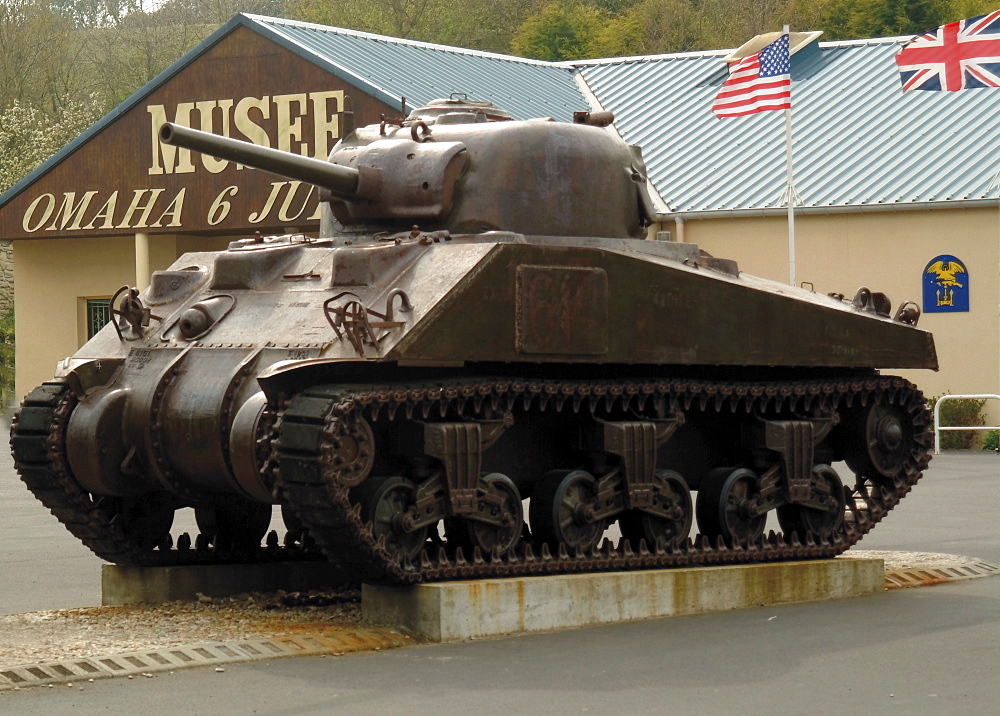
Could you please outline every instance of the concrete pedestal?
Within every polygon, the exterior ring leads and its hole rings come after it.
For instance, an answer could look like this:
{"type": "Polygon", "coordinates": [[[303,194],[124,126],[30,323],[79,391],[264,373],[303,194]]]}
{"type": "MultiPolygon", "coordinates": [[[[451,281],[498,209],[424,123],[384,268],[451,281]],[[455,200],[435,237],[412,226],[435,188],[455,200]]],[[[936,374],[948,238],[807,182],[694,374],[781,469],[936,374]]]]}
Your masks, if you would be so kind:
{"type": "Polygon", "coordinates": [[[338,587],[345,584],[344,579],[325,562],[278,563],[156,567],[148,568],[102,565],[102,605],[109,606],[194,599],[200,594],[216,598],[249,592],[300,591],[338,587]]]}
{"type": "Polygon", "coordinates": [[[364,617],[380,623],[401,627],[433,641],[450,641],[520,632],[530,632],[813,600],[846,598],[878,593],[885,590],[884,562],[880,559],[836,559],[828,560],[762,564],[452,582],[400,587],[363,585],[362,608],[364,617]]]}

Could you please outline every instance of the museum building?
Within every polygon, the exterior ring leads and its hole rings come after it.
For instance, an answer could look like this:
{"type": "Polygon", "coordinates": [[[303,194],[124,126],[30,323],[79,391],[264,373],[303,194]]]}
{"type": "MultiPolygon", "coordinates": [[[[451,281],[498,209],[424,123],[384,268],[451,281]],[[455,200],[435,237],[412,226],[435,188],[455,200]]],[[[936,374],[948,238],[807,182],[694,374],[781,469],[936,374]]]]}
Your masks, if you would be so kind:
{"type": "MultiPolygon", "coordinates": [[[[607,109],[616,115],[612,130],[642,148],[656,217],[649,239],[692,242],[715,256],[735,259],[744,272],[786,282],[790,279],[789,217],[786,206],[785,125],[780,111],[718,120],[709,110],[735,54],[732,50],[552,63],[423,43],[274,18],[239,14],[0,197],[0,239],[13,241],[18,396],[52,376],[57,361],[71,354],[108,319],[108,299],[123,285],[146,287],[152,271],[165,268],[188,251],[215,250],[254,233],[317,233],[319,220],[317,191],[305,184],[159,143],[158,128],[167,121],[323,159],[345,130],[345,110],[352,110],[358,127],[394,118],[436,99],[459,95],[492,102],[518,119],[544,117],[570,122],[575,111],[607,109]]],[[[1000,393],[1000,196],[997,155],[1000,91],[902,92],[893,57],[906,38],[820,43],[817,33],[793,33],[791,134],[794,160],[794,276],[809,289],[852,295],[861,285],[921,307],[920,326],[933,331],[942,368],[938,374],[902,370],[928,393],[1000,393]]]]}

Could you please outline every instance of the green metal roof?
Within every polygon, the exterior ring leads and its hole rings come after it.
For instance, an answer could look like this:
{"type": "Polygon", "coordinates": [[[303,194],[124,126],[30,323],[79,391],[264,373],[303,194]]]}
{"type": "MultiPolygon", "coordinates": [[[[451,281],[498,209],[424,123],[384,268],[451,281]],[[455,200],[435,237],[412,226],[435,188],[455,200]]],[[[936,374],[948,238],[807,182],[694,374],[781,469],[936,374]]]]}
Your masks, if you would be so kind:
{"type": "MultiPolygon", "coordinates": [[[[1000,116],[1000,91],[979,89],[956,92],[902,91],[894,57],[905,37],[863,41],[819,43],[792,56],[792,125],[795,186],[805,211],[830,211],[940,207],[988,201],[996,205],[1000,116]]],[[[629,143],[641,144],[652,183],[673,212],[694,215],[779,212],[786,183],[783,112],[768,112],[737,118],[716,119],[709,108],[726,74],[723,51],[577,63],[577,68],[602,105],[616,114],[615,125],[629,143]]]]}
{"type": "Polygon", "coordinates": [[[448,98],[453,92],[461,92],[474,99],[490,101],[509,112],[516,120],[548,116],[569,122],[574,111],[590,109],[575,81],[573,68],[564,65],[394,38],[308,23],[249,15],[245,16],[248,23],[267,37],[326,69],[339,78],[396,107],[405,96],[409,108],[422,106],[434,99],[448,98]]]}

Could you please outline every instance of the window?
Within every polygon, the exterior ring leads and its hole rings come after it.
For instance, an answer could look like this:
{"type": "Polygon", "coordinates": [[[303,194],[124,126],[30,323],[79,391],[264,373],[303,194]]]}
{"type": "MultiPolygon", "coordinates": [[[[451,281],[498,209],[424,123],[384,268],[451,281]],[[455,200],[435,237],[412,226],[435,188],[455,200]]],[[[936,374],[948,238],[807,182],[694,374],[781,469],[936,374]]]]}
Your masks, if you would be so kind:
{"type": "Polygon", "coordinates": [[[87,299],[86,303],[88,340],[92,338],[99,331],[110,322],[110,299],[87,299]]]}

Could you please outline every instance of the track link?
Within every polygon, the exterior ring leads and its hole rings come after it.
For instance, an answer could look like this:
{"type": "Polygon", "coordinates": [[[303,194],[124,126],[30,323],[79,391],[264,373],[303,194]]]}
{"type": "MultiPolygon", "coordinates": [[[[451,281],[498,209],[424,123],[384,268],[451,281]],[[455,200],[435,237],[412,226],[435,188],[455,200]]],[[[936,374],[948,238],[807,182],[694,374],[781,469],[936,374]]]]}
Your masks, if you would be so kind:
{"type": "MultiPolygon", "coordinates": [[[[902,378],[878,377],[868,379],[809,381],[790,384],[717,383],[702,381],[559,382],[486,379],[408,386],[318,386],[291,397],[275,415],[271,456],[277,484],[327,558],[343,570],[362,579],[406,583],[451,579],[654,568],[832,557],[856,543],[913,488],[929,460],[929,418],[920,392],[902,378]],[[860,475],[850,492],[845,530],[834,541],[815,544],[773,533],[752,544],[709,543],[704,536],[682,543],[652,545],[607,542],[587,554],[550,553],[547,546],[535,551],[529,543],[505,557],[438,549],[434,555],[424,551],[416,561],[399,563],[361,520],[360,507],[351,501],[349,489],[339,480],[339,467],[330,447],[342,424],[354,415],[425,418],[450,414],[474,416],[487,404],[496,414],[509,410],[562,410],[568,403],[575,410],[642,408],[649,400],[664,399],[685,411],[760,412],[844,407],[881,399],[902,407],[914,426],[912,443],[901,476],[888,486],[860,475]]],[[[17,470],[30,491],[79,539],[100,558],[116,564],[138,566],[315,560],[323,558],[317,549],[299,545],[281,546],[272,532],[264,547],[236,554],[208,547],[190,548],[187,539],[174,548],[141,549],[119,526],[116,500],[88,494],[72,477],[64,453],[65,430],[76,399],[65,383],[51,380],[27,395],[11,426],[11,446],[17,470]]]]}
{"type": "Polygon", "coordinates": [[[237,552],[222,550],[200,544],[197,549],[189,547],[190,539],[178,540],[180,547],[144,549],[123,530],[118,518],[120,503],[116,498],[102,498],[85,491],[71,474],[65,454],[65,430],[77,400],[65,382],[49,381],[36,388],[27,395],[12,421],[10,441],[15,467],[26,486],[74,536],[104,561],[126,566],[165,566],[169,565],[318,560],[323,558],[317,549],[295,545],[288,547],[278,545],[276,535],[269,537],[267,546],[237,552]]]}
{"type": "Polygon", "coordinates": [[[404,583],[441,580],[745,563],[834,557],[856,543],[913,488],[929,461],[929,416],[921,393],[909,382],[897,376],[806,381],[791,383],[728,383],[692,380],[607,382],[526,381],[488,378],[411,386],[317,386],[291,397],[281,409],[273,452],[276,484],[330,560],[365,579],[404,583]],[[650,400],[664,400],[684,411],[768,413],[835,409],[881,401],[897,406],[911,419],[912,439],[899,476],[889,481],[860,474],[849,492],[844,530],[831,541],[801,543],[794,533],[790,538],[771,532],[756,542],[727,544],[720,538],[713,544],[703,536],[681,543],[653,545],[605,542],[590,552],[569,554],[563,546],[553,555],[546,545],[536,551],[529,543],[505,556],[484,555],[476,548],[470,556],[440,547],[435,555],[423,551],[416,560],[399,562],[373,534],[372,526],[362,522],[360,505],[352,503],[349,489],[340,479],[343,468],[331,446],[355,415],[377,420],[381,414],[420,419],[449,416],[474,417],[487,405],[495,415],[514,410],[560,410],[569,405],[575,411],[600,409],[642,410],[650,400]]]}

